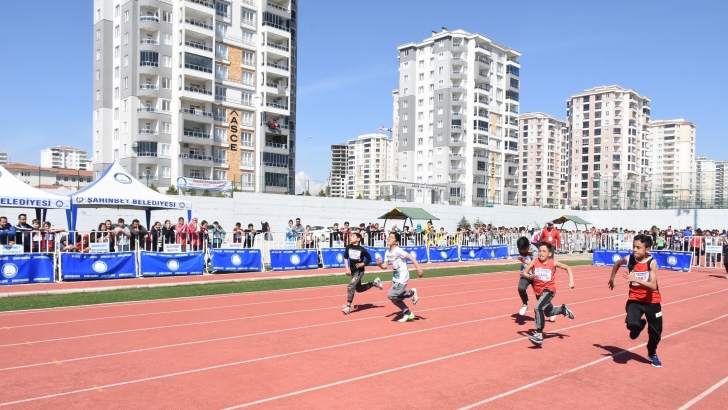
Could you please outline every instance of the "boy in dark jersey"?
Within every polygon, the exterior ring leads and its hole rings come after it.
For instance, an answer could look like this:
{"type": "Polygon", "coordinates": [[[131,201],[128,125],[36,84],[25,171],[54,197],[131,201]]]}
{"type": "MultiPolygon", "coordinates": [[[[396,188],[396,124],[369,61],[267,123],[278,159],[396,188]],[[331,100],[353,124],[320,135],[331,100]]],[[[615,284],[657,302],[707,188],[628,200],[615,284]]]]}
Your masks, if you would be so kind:
{"type": "Polygon", "coordinates": [[[383,289],[382,281],[378,277],[372,282],[362,284],[361,280],[365,272],[365,266],[371,262],[371,257],[367,250],[361,244],[361,235],[355,232],[350,234],[349,239],[349,243],[346,247],[344,255],[344,262],[346,269],[346,274],[352,276],[348,286],[348,290],[347,303],[343,310],[343,314],[349,314],[351,310],[351,304],[353,300],[355,292],[364,292],[368,290],[373,286],[383,289]]]}
{"type": "Polygon", "coordinates": [[[533,287],[533,281],[523,276],[523,273],[528,263],[538,258],[538,248],[534,245],[525,237],[522,237],[518,239],[516,244],[519,252],[518,260],[521,262],[521,273],[518,286],[518,292],[523,304],[518,314],[523,317],[526,313],[528,308],[528,298],[527,289],[529,285],[533,287]]]}
{"type": "Polygon", "coordinates": [[[653,367],[662,367],[661,362],[656,353],[656,349],[661,339],[663,319],[661,309],[661,297],[656,275],[657,271],[657,263],[649,253],[653,243],[651,235],[636,235],[633,240],[633,254],[615,262],[608,285],[610,289],[614,289],[616,273],[622,265],[628,264],[628,271],[621,276],[629,281],[629,295],[626,307],[627,316],[625,321],[632,340],[636,340],[647,325],[649,338],[647,345],[649,359],[653,367]],[[643,314],[647,319],[642,318],[643,314]]]}
{"type": "Polygon", "coordinates": [[[558,314],[562,314],[572,320],[574,319],[574,314],[564,303],[559,307],[554,307],[551,303],[555,295],[556,289],[556,282],[555,273],[557,268],[566,270],[569,276],[569,288],[574,289],[574,283],[572,269],[567,265],[552,259],[553,251],[552,244],[545,242],[541,242],[538,247],[538,258],[530,262],[524,270],[523,276],[528,279],[533,281],[533,287],[537,298],[537,302],[534,309],[535,313],[535,317],[536,329],[529,339],[532,343],[538,346],[543,344],[543,331],[546,316],[554,316],[558,314]]]}

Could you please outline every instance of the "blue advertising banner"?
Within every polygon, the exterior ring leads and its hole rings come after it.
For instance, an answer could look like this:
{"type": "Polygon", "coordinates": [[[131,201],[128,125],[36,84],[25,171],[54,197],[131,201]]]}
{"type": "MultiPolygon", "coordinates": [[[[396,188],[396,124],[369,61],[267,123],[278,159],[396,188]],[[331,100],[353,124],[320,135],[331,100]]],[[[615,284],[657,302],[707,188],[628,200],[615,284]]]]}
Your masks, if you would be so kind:
{"type": "Polygon", "coordinates": [[[258,272],[262,271],[262,252],[258,249],[218,249],[209,249],[211,260],[211,269],[215,272],[258,272]]]}
{"type": "Polygon", "coordinates": [[[369,253],[372,259],[371,264],[370,262],[369,266],[376,266],[376,261],[378,257],[384,260],[384,258],[386,251],[390,248],[384,247],[365,247],[369,253]]]}
{"type": "Polygon", "coordinates": [[[484,260],[486,257],[485,253],[484,246],[461,246],[460,251],[460,257],[462,261],[475,261],[484,260]]]}
{"type": "Polygon", "coordinates": [[[9,255],[0,257],[0,285],[9,285],[27,283],[46,283],[54,281],[54,270],[52,257],[44,254],[35,254],[33,255],[9,255]]]}
{"type": "Polygon", "coordinates": [[[509,252],[508,245],[494,245],[490,246],[484,246],[482,254],[483,256],[483,260],[487,260],[508,259],[509,257],[509,252]]]}
{"type": "Polygon", "coordinates": [[[323,248],[319,251],[321,251],[322,264],[323,268],[341,268],[345,267],[344,256],[345,248],[323,248]]]}
{"type": "Polygon", "coordinates": [[[141,275],[146,277],[161,276],[177,276],[198,275],[202,274],[205,266],[204,261],[204,252],[174,253],[163,253],[142,251],[140,254],[140,261],[141,275]]]}
{"type": "Polygon", "coordinates": [[[428,254],[428,259],[430,263],[447,262],[454,262],[459,261],[459,255],[457,246],[450,246],[446,247],[430,247],[428,254]]]}
{"type": "MultiPolygon", "coordinates": [[[[418,263],[428,263],[428,254],[426,246],[403,246],[401,248],[409,253],[414,256],[418,263]]],[[[406,261],[409,264],[413,263],[409,260],[406,261]]]]}
{"type": "Polygon", "coordinates": [[[283,250],[270,250],[271,269],[275,271],[288,270],[318,269],[318,256],[317,249],[313,249],[283,250]]]}
{"type": "Polygon", "coordinates": [[[134,252],[120,252],[118,253],[104,253],[96,254],[74,253],[61,253],[61,276],[62,280],[116,279],[114,278],[121,278],[136,277],[137,267],[136,260],[134,252]]]}
{"type": "MultiPolygon", "coordinates": [[[[689,272],[691,267],[692,254],[688,252],[658,251],[652,251],[651,253],[658,265],[659,269],[675,270],[685,272],[689,272]]],[[[615,262],[624,257],[629,256],[632,252],[628,250],[595,249],[593,252],[593,266],[613,266],[615,262]]]]}

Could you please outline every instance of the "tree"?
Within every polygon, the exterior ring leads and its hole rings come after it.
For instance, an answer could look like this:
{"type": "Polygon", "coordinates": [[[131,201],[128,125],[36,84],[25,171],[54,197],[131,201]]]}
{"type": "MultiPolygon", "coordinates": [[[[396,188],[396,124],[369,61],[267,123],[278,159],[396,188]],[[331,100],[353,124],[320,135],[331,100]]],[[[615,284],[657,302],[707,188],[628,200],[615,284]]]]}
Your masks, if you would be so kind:
{"type": "Polygon", "coordinates": [[[388,195],[386,195],[384,200],[387,201],[391,201],[391,197],[388,195]]]}
{"type": "Polygon", "coordinates": [[[215,196],[220,198],[224,198],[225,196],[222,191],[218,191],[216,195],[215,196]]]}
{"type": "Polygon", "coordinates": [[[355,198],[358,199],[363,199],[362,195],[360,194],[355,198]]]}
{"type": "Polygon", "coordinates": [[[179,191],[177,189],[174,185],[172,185],[167,189],[166,194],[169,195],[179,195],[179,191]]]}
{"type": "Polygon", "coordinates": [[[151,189],[156,192],[159,192],[158,186],[157,188],[153,183],[148,187],[151,189]]]}
{"type": "Polygon", "coordinates": [[[467,227],[470,224],[467,219],[463,216],[460,220],[457,225],[457,227],[462,229],[463,228],[467,227]]]}
{"type": "Polygon", "coordinates": [[[304,196],[311,196],[310,192],[307,190],[304,192],[304,196]]]}
{"type": "Polygon", "coordinates": [[[481,221],[479,217],[476,217],[476,220],[474,222],[475,225],[485,225],[485,224],[482,220],[481,221]]]}
{"type": "Polygon", "coordinates": [[[197,195],[197,191],[193,189],[188,189],[187,192],[187,194],[191,196],[195,196],[197,195]]]}
{"type": "Polygon", "coordinates": [[[317,196],[320,197],[327,197],[326,193],[325,193],[324,189],[321,189],[317,196]]]}
{"type": "Polygon", "coordinates": [[[202,196],[207,197],[211,197],[212,195],[212,193],[207,189],[205,189],[202,194],[202,196]]]}

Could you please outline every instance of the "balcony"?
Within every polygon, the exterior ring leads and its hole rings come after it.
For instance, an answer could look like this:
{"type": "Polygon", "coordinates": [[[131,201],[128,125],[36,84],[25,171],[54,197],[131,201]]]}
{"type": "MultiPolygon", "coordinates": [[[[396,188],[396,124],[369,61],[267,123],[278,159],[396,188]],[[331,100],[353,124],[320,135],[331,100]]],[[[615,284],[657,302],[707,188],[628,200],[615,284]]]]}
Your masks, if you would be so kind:
{"type": "Polygon", "coordinates": [[[188,86],[185,86],[183,89],[186,91],[210,96],[212,95],[212,91],[204,88],[188,86]]]}
{"type": "Polygon", "coordinates": [[[158,90],[159,88],[159,87],[153,84],[140,84],[139,89],[144,90],[158,90]]]}
{"type": "Polygon", "coordinates": [[[199,5],[213,9],[214,9],[214,4],[201,0],[186,0],[186,1],[199,5]]]}
{"type": "Polygon", "coordinates": [[[266,45],[273,48],[284,51],[289,52],[289,47],[275,43],[269,42],[267,42],[266,45]]]}
{"type": "Polygon", "coordinates": [[[192,64],[185,63],[184,66],[185,68],[189,69],[206,73],[212,73],[212,69],[192,64]]]}
{"type": "Polygon", "coordinates": [[[214,162],[216,167],[225,168],[229,168],[229,165],[226,158],[214,158],[214,162]]]}
{"type": "Polygon", "coordinates": [[[288,106],[282,104],[270,102],[266,102],[266,106],[268,107],[280,109],[284,110],[288,110],[288,106]]]}
{"type": "Polygon", "coordinates": [[[289,70],[288,66],[281,65],[276,63],[267,62],[266,65],[271,67],[286,71],[290,71],[289,70]]]}
{"type": "Polygon", "coordinates": [[[147,38],[142,38],[144,39],[140,39],[140,44],[146,44],[159,45],[159,41],[155,39],[147,38]]]}
{"type": "MultiPolygon", "coordinates": [[[[212,156],[203,155],[199,154],[191,154],[181,153],[180,155],[179,153],[179,158],[184,159],[196,160],[205,161],[212,161],[212,156]]],[[[200,178],[194,177],[197,179],[203,179],[205,178],[200,178]]]]}
{"type": "Polygon", "coordinates": [[[159,134],[156,130],[152,129],[142,128],[144,129],[139,129],[139,134],[142,135],[159,135],[159,134]]]}
{"type": "MultiPolygon", "coordinates": [[[[196,20],[190,19],[185,19],[185,23],[198,27],[209,30],[213,30],[213,26],[207,24],[196,20]]],[[[192,0],[187,0],[190,1],[192,0]]]]}
{"type": "Polygon", "coordinates": [[[290,31],[288,27],[285,27],[281,25],[267,21],[263,21],[262,25],[264,26],[268,26],[273,28],[287,32],[289,32],[290,31]]]}
{"type": "Polygon", "coordinates": [[[213,113],[195,109],[191,109],[181,108],[179,112],[183,114],[185,114],[199,116],[213,118],[213,113]]]}
{"type": "Polygon", "coordinates": [[[158,68],[158,62],[148,61],[140,61],[140,66],[143,67],[153,67],[158,68]]]}
{"type": "Polygon", "coordinates": [[[266,147],[268,147],[280,149],[288,149],[288,145],[286,144],[277,143],[269,141],[266,141],[265,144],[266,147]]]}
{"type": "Polygon", "coordinates": [[[211,52],[213,51],[212,47],[199,43],[195,42],[185,41],[185,45],[189,47],[195,48],[201,50],[211,52]]]}
{"type": "Polygon", "coordinates": [[[157,23],[159,22],[159,18],[157,16],[151,15],[143,15],[145,16],[140,16],[140,21],[143,22],[153,22],[157,23]]]}
{"type": "Polygon", "coordinates": [[[201,138],[206,139],[210,139],[210,134],[206,133],[199,132],[191,130],[184,130],[183,133],[184,136],[188,137],[201,138]]]}

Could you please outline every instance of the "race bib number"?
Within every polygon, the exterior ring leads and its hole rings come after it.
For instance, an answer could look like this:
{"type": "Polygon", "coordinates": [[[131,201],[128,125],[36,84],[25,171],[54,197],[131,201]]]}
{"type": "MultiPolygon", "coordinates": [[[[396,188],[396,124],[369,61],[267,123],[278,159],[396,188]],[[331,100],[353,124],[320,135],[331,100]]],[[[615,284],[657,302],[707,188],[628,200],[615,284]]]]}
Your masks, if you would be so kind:
{"type": "Polygon", "coordinates": [[[552,236],[548,236],[548,241],[551,242],[552,242],[552,236]]]}
{"type": "Polygon", "coordinates": [[[534,270],[536,278],[540,279],[539,280],[547,282],[551,280],[552,275],[552,271],[550,269],[540,268],[535,268],[534,270]]]}
{"type": "MultiPolygon", "coordinates": [[[[646,272],[633,272],[636,277],[640,280],[645,281],[649,281],[649,276],[650,272],[648,271],[646,272]]],[[[635,286],[639,286],[641,285],[635,282],[632,282],[632,285],[635,286]]]]}
{"type": "Polygon", "coordinates": [[[349,249],[349,259],[354,260],[360,260],[361,252],[360,250],[349,249]]]}

